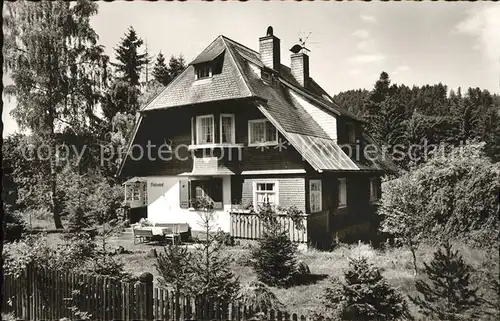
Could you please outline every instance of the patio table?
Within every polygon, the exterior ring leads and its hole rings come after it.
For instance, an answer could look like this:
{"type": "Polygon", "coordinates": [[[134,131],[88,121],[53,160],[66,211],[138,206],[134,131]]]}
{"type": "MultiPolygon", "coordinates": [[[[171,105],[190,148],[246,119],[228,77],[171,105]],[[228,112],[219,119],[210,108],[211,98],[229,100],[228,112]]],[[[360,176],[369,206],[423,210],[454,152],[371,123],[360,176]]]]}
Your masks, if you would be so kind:
{"type": "Polygon", "coordinates": [[[144,230],[148,230],[152,231],[153,239],[159,240],[164,238],[168,238],[172,239],[172,242],[175,243],[176,239],[180,239],[180,235],[176,233],[172,233],[172,229],[167,227],[151,226],[144,226],[146,227],[141,227],[138,229],[144,230]]]}

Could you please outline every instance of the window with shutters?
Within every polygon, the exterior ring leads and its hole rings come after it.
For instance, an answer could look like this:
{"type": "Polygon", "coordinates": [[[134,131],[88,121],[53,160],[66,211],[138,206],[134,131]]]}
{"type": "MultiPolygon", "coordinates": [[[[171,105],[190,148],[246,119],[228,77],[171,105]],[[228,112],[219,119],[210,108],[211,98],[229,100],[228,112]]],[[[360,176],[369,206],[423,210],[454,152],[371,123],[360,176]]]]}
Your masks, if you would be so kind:
{"type": "Polygon", "coordinates": [[[181,208],[189,208],[191,200],[197,198],[203,198],[208,200],[213,203],[215,209],[223,209],[223,203],[222,179],[216,178],[217,179],[197,180],[185,181],[181,181],[180,188],[180,202],[181,208]]]}
{"type": "Polygon", "coordinates": [[[278,181],[258,181],[253,183],[253,192],[254,208],[257,209],[261,206],[265,204],[278,205],[278,181]]]}
{"type": "Polygon", "coordinates": [[[310,180],[309,183],[309,193],[310,197],[309,201],[310,211],[311,213],[318,212],[322,210],[322,187],[321,180],[310,180]]]}
{"type": "Polygon", "coordinates": [[[249,146],[268,145],[273,145],[278,143],[278,134],[277,130],[268,120],[264,119],[259,119],[257,120],[249,120],[248,124],[249,146]]]}
{"type": "Polygon", "coordinates": [[[339,202],[339,207],[346,207],[347,205],[347,189],[346,178],[339,178],[338,198],[339,202]]]}

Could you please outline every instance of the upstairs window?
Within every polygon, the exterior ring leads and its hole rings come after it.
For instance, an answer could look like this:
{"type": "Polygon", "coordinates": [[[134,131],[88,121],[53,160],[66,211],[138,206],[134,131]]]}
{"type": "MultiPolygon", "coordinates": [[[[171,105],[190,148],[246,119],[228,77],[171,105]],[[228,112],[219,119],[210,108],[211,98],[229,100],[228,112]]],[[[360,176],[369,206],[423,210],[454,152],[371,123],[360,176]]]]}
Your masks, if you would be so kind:
{"type": "Polygon", "coordinates": [[[235,118],[233,114],[221,114],[220,119],[220,142],[223,143],[235,143],[235,118]]]}
{"type": "Polygon", "coordinates": [[[264,119],[257,120],[251,120],[248,122],[249,140],[249,145],[252,146],[266,144],[276,144],[278,143],[277,139],[278,135],[277,130],[268,120],[264,119]]]}
{"type": "Polygon", "coordinates": [[[195,67],[196,77],[197,80],[205,78],[208,78],[212,77],[212,69],[210,65],[200,65],[195,67]]]}
{"type": "Polygon", "coordinates": [[[344,178],[340,178],[339,181],[338,195],[339,205],[338,207],[346,207],[347,205],[347,188],[346,179],[344,178]]]}
{"type": "Polygon", "coordinates": [[[322,210],[322,187],[321,180],[310,180],[309,182],[310,204],[310,213],[318,212],[322,210]]]}
{"type": "Polygon", "coordinates": [[[196,117],[196,144],[210,144],[214,143],[215,138],[214,137],[214,119],[213,115],[205,115],[196,117]]]}
{"type": "Polygon", "coordinates": [[[355,128],[354,124],[350,123],[348,123],[346,124],[347,130],[347,135],[348,143],[356,143],[356,135],[355,128]]]}
{"type": "Polygon", "coordinates": [[[371,178],[370,181],[370,201],[374,202],[378,200],[378,179],[376,178],[371,178]]]}

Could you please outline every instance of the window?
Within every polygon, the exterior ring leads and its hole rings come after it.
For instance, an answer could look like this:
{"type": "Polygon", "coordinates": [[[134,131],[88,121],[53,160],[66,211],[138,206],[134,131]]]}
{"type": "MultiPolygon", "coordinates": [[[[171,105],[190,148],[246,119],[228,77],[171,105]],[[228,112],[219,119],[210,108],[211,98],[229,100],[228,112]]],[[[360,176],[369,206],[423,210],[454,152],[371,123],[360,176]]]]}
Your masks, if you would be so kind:
{"type": "Polygon", "coordinates": [[[268,120],[263,119],[259,120],[249,120],[249,145],[275,144],[277,143],[277,130],[268,120]]]}
{"type": "Polygon", "coordinates": [[[200,79],[212,77],[212,71],[211,66],[207,65],[203,66],[196,66],[195,69],[196,75],[196,79],[200,79]]]}
{"type": "Polygon", "coordinates": [[[370,201],[377,201],[378,199],[378,179],[376,178],[371,178],[370,181],[370,201]]]}
{"type": "Polygon", "coordinates": [[[140,200],[140,183],[137,182],[133,184],[132,189],[132,200],[136,201],[140,200]]]}
{"type": "Polygon", "coordinates": [[[207,115],[201,116],[196,117],[197,134],[196,137],[197,138],[196,143],[199,144],[207,144],[214,143],[214,119],[213,115],[207,115]]]}
{"type": "Polygon", "coordinates": [[[210,180],[191,180],[191,198],[202,198],[207,199],[214,203],[214,209],[223,209],[222,196],[222,179],[212,179],[210,180]]]}
{"type": "Polygon", "coordinates": [[[346,125],[347,129],[348,141],[350,143],[354,143],[356,142],[356,138],[355,127],[352,123],[347,123],[346,125]]]}
{"type": "Polygon", "coordinates": [[[254,208],[256,209],[261,206],[265,203],[272,205],[278,205],[278,197],[277,182],[254,182],[253,188],[254,196],[253,194],[254,204],[254,208]]]}
{"type": "Polygon", "coordinates": [[[339,181],[339,189],[338,191],[339,207],[343,207],[347,206],[347,190],[346,179],[344,178],[340,178],[339,181]]]}
{"type": "Polygon", "coordinates": [[[230,114],[221,114],[220,119],[220,142],[223,143],[234,143],[235,141],[235,120],[234,115],[230,114]]]}
{"type": "Polygon", "coordinates": [[[321,180],[310,180],[309,182],[310,204],[310,212],[312,213],[317,212],[322,210],[322,187],[321,180]]]}

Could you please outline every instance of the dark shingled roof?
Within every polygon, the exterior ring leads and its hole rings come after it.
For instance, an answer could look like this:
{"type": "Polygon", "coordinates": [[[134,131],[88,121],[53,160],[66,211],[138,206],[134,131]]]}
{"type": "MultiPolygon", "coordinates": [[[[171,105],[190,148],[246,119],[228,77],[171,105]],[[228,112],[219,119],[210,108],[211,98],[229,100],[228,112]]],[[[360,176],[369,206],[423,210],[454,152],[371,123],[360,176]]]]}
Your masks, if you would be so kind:
{"type": "Polygon", "coordinates": [[[196,57],[182,73],[178,76],[157,96],[142,108],[142,112],[203,103],[213,101],[219,101],[254,97],[258,108],[282,133],[312,167],[319,171],[328,170],[382,170],[391,169],[391,163],[385,164],[377,162],[360,163],[349,158],[341,149],[335,140],[330,137],[293,96],[292,92],[299,95],[314,105],[335,117],[344,117],[363,122],[359,118],[333,102],[331,97],[311,77],[306,88],[302,87],[293,77],[289,67],[281,65],[279,74],[271,83],[261,80],[261,71],[264,67],[259,53],[235,41],[220,35],[201,53],[196,57]],[[195,81],[195,65],[213,60],[222,57],[222,71],[209,78],[195,81]]]}
{"type": "Polygon", "coordinates": [[[193,65],[189,65],[186,69],[164,88],[162,92],[141,109],[146,111],[200,103],[212,101],[243,98],[252,96],[252,95],[238,68],[226,50],[219,52],[222,48],[227,48],[221,36],[214,41],[209,46],[200,56],[204,58],[208,56],[203,53],[207,52],[224,54],[223,60],[222,73],[214,75],[210,78],[199,80],[195,80],[195,69],[193,65]]]}

